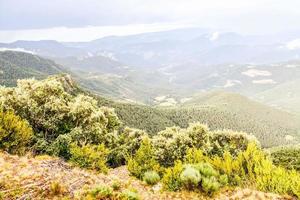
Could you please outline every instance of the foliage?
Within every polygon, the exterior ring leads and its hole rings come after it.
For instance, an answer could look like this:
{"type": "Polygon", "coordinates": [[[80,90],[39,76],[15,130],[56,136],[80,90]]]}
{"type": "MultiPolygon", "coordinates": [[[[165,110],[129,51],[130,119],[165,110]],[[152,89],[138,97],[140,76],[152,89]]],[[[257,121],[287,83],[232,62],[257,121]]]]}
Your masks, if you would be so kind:
{"type": "Polygon", "coordinates": [[[159,165],[154,158],[154,151],[150,141],[147,137],[142,142],[141,146],[140,147],[134,156],[128,159],[127,163],[127,167],[130,173],[135,176],[141,179],[146,171],[160,171],[160,167],[159,165]]]}
{"type": "Polygon", "coordinates": [[[11,86],[15,86],[18,79],[22,79],[35,77],[39,79],[45,78],[49,75],[59,74],[65,72],[63,68],[52,61],[38,56],[30,53],[26,53],[17,51],[0,51],[0,73],[0,85],[11,86]]]}
{"type": "Polygon", "coordinates": [[[71,148],[72,139],[69,134],[65,134],[63,135],[59,135],[53,143],[51,143],[51,145],[49,148],[45,147],[40,148],[43,149],[47,148],[47,154],[48,152],[51,156],[52,155],[64,158],[68,160],[71,156],[70,148],[71,148]]]}
{"type": "Polygon", "coordinates": [[[70,161],[81,167],[90,169],[94,169],[104,173],[108,171],[106,164],[107,159],[108,151],[103,144],[99,145],[90,145],[90,144],[80,147],[75,144],[72,144],[70,149],[71,155],[70,161]]]}
{"type": "Polygon", "coordinates": [[[66,194],[66,190],[65,187],[58,182],[55,181],[51,183],[50,188],[50,195],[55,196],[59,196],[64,194],[65,192],[66,194]]]}
{"type": "Polygon", "coordinates": [[[120,122],[113,109],[105,107],[99,107],[96,100],[91,97],[81,94],[76,94],[76,87],[70,77],[66,76],[55,76],[42,81],[38,81],[33,79],[18,81],[17,87],[11,88],[0,88],[0,105],[5,111],[9,110],[13,111],[22,118],[27,120],[33,128],[35,135],[35,142],[38,144],[34,144],[35,150],[37,152],[57,154],[66,158],[69,157],[67,149],[69,137],[75,143],[79,145],[93,144],[97,145],[103,143],[109,145],[110,141],[108,135],[114,132],[119,128],[120,122]],[[53,150],[58,146],[65,149],[58,150],[66,152],[59,152],[53,150]],[[67,135],[60,138],[60,135],[67,135]]]}
{"type": "Polygon", "coordinates": [[[203,151],[194,147],[193,148],[189,148],[187,151],[184,159],[185,163],[194,164],[202,162],[206,157],[203,152],[203,151]]]}
{"type": "Polygon", "coordinates": [[[164,189],[172,191],[177,191],[181,189],[182,183],[180,177],[181,174],[184,169],[184,167],[181,161],[179,159],[177,162],[176,160],[174,167],[170,167],[166,169],[164,175],[162,179],[163,187],[164,189]]]}
{"type": "Polygon", "coordinates": [[[228,151],[234,155],[238,154],[237,153],[246,149],[248,144],[252,142],[259,144],[255,137],[241,132],[236,132],[228,130],[210,132],[207,126],[198,123],[194,123],[189,125],[189,127],[185,129],[177,127],[166,128],[166,130],[159,132],[157,135],[153,136],[152,141],[156,158],[159,163],[164,166],[172,166],[175,160],[182,160],[186,159],[188,163],[196,163],[202,161],[204,154],[215,155],[223,155],[224,151],[228,151]]]}
{"type": "Polygon", "coordinates": [[[21,119],[20,117],[15,115],[14,113],[10,111],[6,112],[2,112],[0,109],[0,149],[2,149],[10,153],[19,154],[24,154],[26,149],[31,141],[32,137],[33,137],[33,133],[32,129],[26,120],[21,119]]]}
{"type": "Polygon", "coordinates": [[[115,142],[111,142],[112,145],[110,146],[111,150],[109,156],[109,161],[108,161],[111,166],[116,167],[122,165],[126,164],[125,163],[126,158],[133,156],[140,147],[142,140],[148,136],[146,132],[138,129],[128,128],[130,127],[125,127],[121,134],[120,134],[113,138],[115,138],[115,142]]]}
{"type": "Polygon", "coordinates": [[[229,179],[229,184],[234,185],[241,184],[241,181],[245,182],[250,182],[254,184],[259,189],[264,191],[273,192],[281,194],[288,194],[299,197],[300,191],[300,174],[293,170],[286,170],[281,167],[276,167],[272,162],[258,146],[254,143],[250,143],[245,151],[239,152],[235,159],[229,152],[225,152],[222,157],[216,156],[212,158],[209,162],[217,169],[222,173],[226,174],[229,179]]]}
{"type": "Polygon", "coordinates": [[[208,149],[209,147],[209,132],[207,126],[203,125],[196,123],[197,124],[192,124],[186,129],[181,129],[177,127],[166,128],[166,130],[160,132],[152,138],[154,148],[155,150],[156,158],[159,162],[161,164],[165,166],[172,166],[175,160],[183,160],[188,149],[193,147],[197,148],[208,149]]]}
{"type": "Polygon", "coordinates": [[[159,182],[160,178],[159,174],[157,172],[153,171],[148,171],[144,173],[143,177],[143,181],[144,181],[149,185],[154,185],[159,182]]]}
{"type": "Polygon", "coordinates": [[[216,131],[212,132],[211,137],[211,149],[210,154],[215,155],[215,154],[219,155],[223,155],[223,153],[227,151],[231,153],[231,154],[235,156],[236,155],[241,151],[247,150],[246,149],[249,143],[253,142],[259,144],[259,143],[256,138],[252,135],[247,134],[243,132],[237,132],[229,130],[224,130],[222,131],[216,131]]]}
{"type": "Polygon", "coordinates": [[[209,194],[213,194],[215,192],[219,190],[220,186],[219,182],[217,181],[215,177],[211,177],[207,178],[202,178],[202,182],[201,184],[202,188],[205,192],[209,194]]]}
{"type": "Polygon", "coordinates": [[[201,180],[201,176],[199,172],[199,171],[194,168],[190,166],[189,166],[184,169],[185,170],[181,173],[180,178],[180,179],[182,183],[186,188],[191,190],[192,189],[196,188],[201,180]]]}
{"type": "Polygon", "coordinates": [[[280,166],[285,168],[288,169],[294,169],[298,171],[300,171],[300,148],[299,146],[297,147],[284,147],[278,148],[271,150],[271,157],[273,162],[276,166],[280,166]]]}
{"type": "Polygon", "coordinates": [[[121,187],[121,182],[118,180],[114,180],[111,186],[114,191],[116,191],[120,189],[121,187]]]}
{"type": "Polygon", "coordinates": [[[87,192],[86,197],[86,199],[92,198],[93,199],[112,199],[113,195],[113,190],[111,188],[103,186],[100,186],[96,187],[87,192]]]}
{"type": "Polygon", "coordinates": [[[140,198],[138,194],[134,191],[130,190],[126,190],[122,192],[121,197],[122,200],[139,200],[140,198]]]}

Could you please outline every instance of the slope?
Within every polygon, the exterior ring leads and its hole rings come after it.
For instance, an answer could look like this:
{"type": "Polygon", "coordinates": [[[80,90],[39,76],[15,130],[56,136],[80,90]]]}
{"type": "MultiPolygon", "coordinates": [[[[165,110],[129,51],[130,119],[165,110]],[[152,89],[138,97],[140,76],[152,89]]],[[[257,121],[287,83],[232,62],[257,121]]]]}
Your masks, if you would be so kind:
{"type": "Polygon", "coordinates": [[[288,110],[291,112],[296,113],[300,115],[300,79],[289,81],[287,82],[279,85],[269,90],[260,93],[256,95],[256,98],[263,102],[271,105],[278,108],[288,110]]]}
{"type": "Polygon", "coordinates": [[[168,111],[170,116],[176,124],[180,124],[182,126],[186,126],[188,121],[199,121],[207,124],[213,128],[221,128],[230,129],[252,133],[259,139],[263,146],[271,146],[290,143],[295,141],[299,142],[300,121],[296,116],[287,112],[279,110],[273,108],[251,100],[238,94],[218,91],[214,92],[204,93],[196,96],[191,100],[181,105],[180,109],[165,109],[164,112],[168,111]]]}
{"type": "Polygon", "coordinates": [[[57,74],[65,72],[65,71],[62,67],[50,60],[42,58],[38,56],[28,53],[12,51],[0,51],[0,84],[10,86],[15,85],[17,80],[21,79],[34,77],[38,79],[46,78],[49,75],[57,74]]]}

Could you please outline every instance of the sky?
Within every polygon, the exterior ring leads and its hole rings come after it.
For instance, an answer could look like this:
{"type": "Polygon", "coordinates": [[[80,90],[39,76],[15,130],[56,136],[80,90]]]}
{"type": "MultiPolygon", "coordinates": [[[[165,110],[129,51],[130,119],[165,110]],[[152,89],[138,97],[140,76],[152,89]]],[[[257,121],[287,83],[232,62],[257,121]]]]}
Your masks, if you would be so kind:
{"type": "Polygon", "coordinates": [[[87,41],[110,35],[125,35],[146,32],[165,30],[191,26],[238,32],[244,34],[268,34],[278,32],[300,29],[300,0],[184,0],[0,0],[0,42],[11,42],[15,40],[32,40],[51,39],[61,41],[87,41]]]}

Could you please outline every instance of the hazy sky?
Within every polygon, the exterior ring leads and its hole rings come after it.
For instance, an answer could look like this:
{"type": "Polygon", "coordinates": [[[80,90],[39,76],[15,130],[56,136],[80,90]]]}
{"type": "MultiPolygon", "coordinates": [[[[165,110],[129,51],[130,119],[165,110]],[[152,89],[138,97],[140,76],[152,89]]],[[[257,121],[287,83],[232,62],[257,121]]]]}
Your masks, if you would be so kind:
{"type": "Polygon", "coordinates": [[[55,39],[65,41],[89,40],[111,34],[118,35],[170,29],[179,27],[190,26],[195,26],[240,32],[245,34],[262,33],[269,33],[300,29],[300,0],[0,0],[0,41],[11,41],[19,39],[30,39],[34,40],[43,39],[55,39]]]}

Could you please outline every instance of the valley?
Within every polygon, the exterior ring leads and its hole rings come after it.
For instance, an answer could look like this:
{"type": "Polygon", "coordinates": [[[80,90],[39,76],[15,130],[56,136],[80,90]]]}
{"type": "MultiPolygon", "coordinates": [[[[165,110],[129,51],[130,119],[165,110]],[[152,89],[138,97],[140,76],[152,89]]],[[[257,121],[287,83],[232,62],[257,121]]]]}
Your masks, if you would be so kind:
{"type": "Polygon", "coordinates": [[[249,35],[198,28],[179,29],[122,36],[110,36],[87,42],[60,42],[52,40],[30,41],[17,41],[10,43],[0,43],[0,199],[82,199],[93,200],[186,199],[296,199],[300,197],[299,151],[300,137],[300,71],[299,48],[290,44],[297,38],[297,34],[277,35],[249,35]]]}

